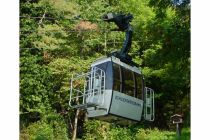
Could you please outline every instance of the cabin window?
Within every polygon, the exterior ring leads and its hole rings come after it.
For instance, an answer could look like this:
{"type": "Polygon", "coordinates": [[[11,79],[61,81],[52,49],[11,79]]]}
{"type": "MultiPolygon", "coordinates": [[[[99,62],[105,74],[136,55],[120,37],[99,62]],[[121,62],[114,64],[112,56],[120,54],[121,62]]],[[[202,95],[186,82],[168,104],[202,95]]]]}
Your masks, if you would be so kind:
{"type": "Polygon", "coordinates": [[[125,68],[122,68],[123,78],[123,83],[124,81],[123,86],[123,93],[124,93],[130,96],[134,96],[135,90],[135,82],[134,75],[133,71],[131,71],[125,68]]]}
{"type": "Polygon", "coordinates": [[[139,74],[135,73],[136,81],[136,85],[137,93],[136,91],[137,96],[136,97],[140,99],[142,99],[142,95],[143,89],[142,90],[143,84],[142,76],[139,74]]]}
{"type": "Polygon", "coordinates": [[[113,77],[114,82],[113,86],[113,90],[117,91],[122,92],[121,90],[122,84],[122,79],[121,75],[120,66],[114,63],[113,64],[113,74],[114,72],[113,77]]]}
{"type": "MultiPolygon", "coordinates": [[[[105,81],[106,85],[105,83],[105,89],[112,89],[113,82],[112,75],[112,62],[111,61],[107,62],[106,62],[95,66],[105,71],[106,75],[105,81]]],[[[104,82],[103,80],[102,82],[104,82]]]]}

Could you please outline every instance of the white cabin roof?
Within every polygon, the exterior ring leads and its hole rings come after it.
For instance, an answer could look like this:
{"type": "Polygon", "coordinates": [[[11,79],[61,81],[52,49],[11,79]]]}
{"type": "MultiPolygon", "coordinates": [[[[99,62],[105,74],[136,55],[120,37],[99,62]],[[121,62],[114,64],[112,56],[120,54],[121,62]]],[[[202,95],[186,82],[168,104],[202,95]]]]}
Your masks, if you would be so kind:
{"type": "Polygon", "coordinates": [[[100,64],[110,61],[111,61],[117,64],[130,70],[136,73],[141,74],[141,70],[135,66],[131,66],[121,61],[120,60],[120,59],[113,56],[109,57],[106,57],[100,58],[91,64],[91,67],[93,67],[100,64]]]}

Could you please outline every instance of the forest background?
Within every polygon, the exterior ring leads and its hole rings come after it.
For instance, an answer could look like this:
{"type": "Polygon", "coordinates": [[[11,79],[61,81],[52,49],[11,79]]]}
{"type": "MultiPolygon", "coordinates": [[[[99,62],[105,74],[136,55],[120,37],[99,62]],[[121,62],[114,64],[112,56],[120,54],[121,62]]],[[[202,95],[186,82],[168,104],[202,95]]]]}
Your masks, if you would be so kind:
{"type": "MultiPolygon", "coordinates": [[[[190,128],[190,2],[185,0],[180,3],[167,0],[105,0],[100,1],[94,0],[20,0],[20,95],[19,100],[20,110],[20,139],[74,139],[77,133],[77,138],[84,139],[149,139],[148,137],[156,137],[160,139],[163,137],[173,137],[174,133],[169,132],[168,130],[174,129],[170,120],[170,116],[176,113],[181,113],[184,117],[184,122],[183,127],[190,128]],[[69,94],[69,81],[72,74],[76,72],[83,72],[88,71],[91,62],[113,51],[121,48],[125,34],[118,32],[111,32],[109,29],[115,25],[110,25],[101,21],[101,15],[112,11],[117,12],[132,13],[135,19],[131,22],[134,32],[133,41],[130,53],[136,63],[140,64],[142,70],[146,80],[146,85],[155,89],[156,117],[154,123],[144,122],[127,127],[122,127],[112,124],[95,120],[86,120],[84,115],[80,115],[77,128],[74,123],[75,117],[75,111],[68,106],[69,94]],[[165,133],[161,133],[162,129],[165,133]]],[[[189,132],[189,128],[185,131],[189,132]]]]}

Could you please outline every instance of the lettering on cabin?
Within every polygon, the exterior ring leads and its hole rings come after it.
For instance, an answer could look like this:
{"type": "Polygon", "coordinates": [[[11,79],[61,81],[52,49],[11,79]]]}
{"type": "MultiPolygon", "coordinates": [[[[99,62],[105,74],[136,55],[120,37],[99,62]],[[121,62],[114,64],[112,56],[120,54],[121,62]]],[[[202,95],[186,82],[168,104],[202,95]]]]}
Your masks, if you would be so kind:
{"type": "Polygon", "coordinates": [[[121,101],[125,103],[131,104],[136,106],[140,106],[142,105],[134,101],[118,96],[115,96],[115,100],[117,100],[121,101]]]}

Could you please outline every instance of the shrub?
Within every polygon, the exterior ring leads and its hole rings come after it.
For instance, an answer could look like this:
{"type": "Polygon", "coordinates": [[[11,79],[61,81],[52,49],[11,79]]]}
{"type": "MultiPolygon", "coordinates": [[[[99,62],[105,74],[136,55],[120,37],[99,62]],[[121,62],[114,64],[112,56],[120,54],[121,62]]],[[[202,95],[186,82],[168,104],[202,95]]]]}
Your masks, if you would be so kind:
{"type": "Polygon", "coordinates": [[[49,125],[43,122],[39,121],[39,122],[34,123],[30,125],[26,128],[27,129],[22,131],[20,136],[20,140],[27,140],[25,139],[30,140],[52,140],[53,138],[53,128],[49,125]]]}
{"type": "Polygon", "coordinates": [[[181,138],[183,140],[190,140],[190,128],[184,128],[182,129],[181,138]]]}
{"type": "Polygon", "coordinates": [[[151,130],[153,129],[139,129],[136,135],[136,139],[139,140],[174,140],[175,136],[175,132],[163,131],[161,131],[156,128],[155,129],[151,130]]]}
{"type": "MultiPolygon", "coordinates": [[[[175,130],[173,131],[161,131],[158,129],[157,128],[153,129],[141,129],[143,128],[139,129],[137,133],[136,134],[136,140],[177,140],[177,138],[175,130]]],[[[183,130],[182,128],[181,139],[184,140],[190,140],[190,128],[184,128],[183,130]]]]}
{"type": "Polygon", "coordinates": [[[45,121],[48,124],[53,128],[53,139],[58,140],[68,140],[67,125],[64,120],[63,117],[55,113],[52,112],[47,115],[44,116],[46,117],[45,121]]]}
{"type": "Polygon", "coordinates": [[[132,140],[133,139],[132,136],[132,131],[131,133],[130,129],[122,128],[118,127],[115,127],[111,128],[111,129],[108,133],[108,139],[111,140],[132,140]]]}
{"type": "MultiPolygon", "coordinates": [[[[83,139],[88,140],[177,140],[176,134],[176,130],[172,131],[160,130],[158,128],[150,129],[146,128],[148,129],[139,128],[138,126],[134,126],[134,128],[130,127],[124,127],[118,126],[100,121],[94,120],[90,121],[90,120],[85,123],[85,132],[83,138],[83,139]]],[[[184,128],[182,129],[181,138],[183,140],[189,140],[190,138],[190,129],[188,128],[184,128]]]]}
{"type": "Polygon", "coordinates": [[[89,119],[89,121],[85,123],[85,133],[83,137],[83,139],[88,140],[121,140],[132,140],[132,133],[130,129],[124,128],[119,126],[115,126],[109,123],[101,121],[95,120],[90,121],[89,119]]]}
{"type": "Polygon", "coordinates": [[[98,140],[107,139],[107,134],[110,128],[110,124],[108,123],[96,120],[90,120],[86,122],[84,126],[85,130],[85,132],[83,138],[83,139],[88,140],[96,140],[94,139],[98,140]]]}
{"type": "Polygon", "coordinates": [[[31,124],[26,128],[21,131],[20,136],[20,140],[68,140],[68,137],[66,125],[64,122],[64,121],[61,116],[58,115],[53,113],[49,113],[51,114],[48,114],[46,119],[44,119],[41,121],[36,122],[31,124]]]}

